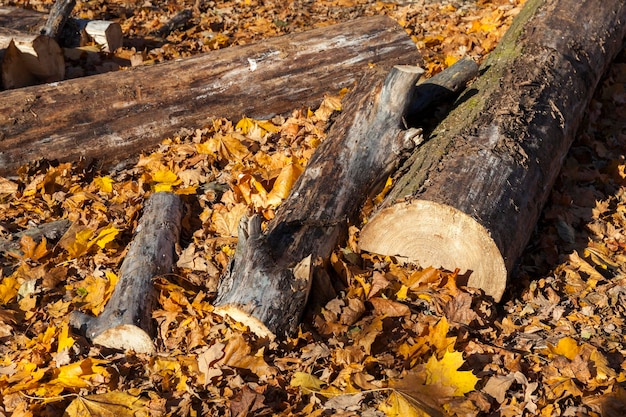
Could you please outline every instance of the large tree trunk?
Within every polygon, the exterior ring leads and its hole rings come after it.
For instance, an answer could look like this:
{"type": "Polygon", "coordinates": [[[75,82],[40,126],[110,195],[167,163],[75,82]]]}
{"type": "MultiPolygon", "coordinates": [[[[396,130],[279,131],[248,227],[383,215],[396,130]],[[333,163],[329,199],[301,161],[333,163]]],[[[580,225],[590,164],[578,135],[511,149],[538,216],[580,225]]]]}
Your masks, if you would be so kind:
{"type": "Polygon", "coordinates": [[[257,334],[271,337],[293,333],[304,310],[311,283],[312,269],[322,266],[340,241],[346,237],[348,226],[357,222],[360,209],[370,194],[378,189],[394,170],[401,155],[421,141],[420,129],[406,128],[405,121],[413,115],[412,111],[449,94],[448,86],[456,90],[477,72],[476,63],[465,61],[458,66],[457,77],[440,76],[440,86],[433,81],[416,87],[416,82],[422,72],[419,67],[405,66],[394,67],[386,78],[383,71],[372,71],[360,81],[356,89],[347,97],[343,112],[331,128],[324,143],[318,148],[286,200],[281,204],[266,231],[261,233],[260,217],[244,218],[240,226],[238,248],[230,271],[220,284],[215,304],[217,313],[229,315],[246,324],[257,334]]]}
{"type": "Polygon", "coordinates": [[[626,32],[626,3],[622,0],[606,0],[601,5],[591,0],[528,0],[524,8],[482,68],[483,75],[471,86],[471,91],[458,101],[458,106],[412,156],[381,208],[362,229],[359,243],[363,250],[384,254],[398,255],[425,266],[441,267],[470,272],[468,285],[482,289],[496,300],[500,300],[510,273],[529,238],[601,76],[621,48],[626,32]]]}
{"type": "Polygon", "coordinates": [[[154,348],[152,340],[155,328],[152,316],[152,312],[158,296],[152,282],[156,276],[170,273],[174,263],[175,253],[175,246],[179,239],[182,215],[182,203],[178,195],[167,192],[156,192],[149,197],[127,253],[119,271],[119,280],[110,299],[102,313],[97,318],[74,310],[70,317],[70,323],[94,343],[108,347],[153,354],[154,348]]]}
{"type": "Polygon", "coordinates": [[[0,175],[5,175],[21,165],[41,157],[63,160],[76,160],[81,157],[101,159],[104,164],[119,161],[145,150],[183,127],[201,126],[214,116],[268,118],[301,106],[312,106],[320,102],[324,94],[353,85],[359,75],[372,64],[388,68],[399,61],[410,62],[418,59],[415,46],[403,29],[388,17],[370,17],[339,25],[271,39],[255,44],[221,50],[173,62],[65,81],[54,85],[32,87],[0,93],[0,175]]]}

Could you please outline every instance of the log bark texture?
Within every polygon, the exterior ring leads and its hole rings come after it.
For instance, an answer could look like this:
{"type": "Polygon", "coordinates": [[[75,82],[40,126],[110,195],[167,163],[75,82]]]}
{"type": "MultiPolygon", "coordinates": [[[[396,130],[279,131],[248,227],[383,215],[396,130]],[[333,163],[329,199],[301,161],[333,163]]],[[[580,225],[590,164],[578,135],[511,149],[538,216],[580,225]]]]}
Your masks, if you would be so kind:
{"type": "Polygon", "coordinates": [[[607,0],[600,7],[592,0],[529,0],[497,47],[482,67],[482,74],[472,86],[470,91],[458,100],[458,105],[420,148],[413,153],[379,211],[365,224],[360,235],[360,248],[367,251],[400,256],[423,265],[471,272],[468,285],[482,289],[496,300],[500,300],[517,259],[525,247],[600,78],[621,48],[626,34],[626,4],[621,0],[607,0]]]}
{"type": "Polygon", "coordinates": [[[179,239],[182,215],[182,203],[178,195],[166,192],[156,192],[149,197],[127,253],[118,273],[119,279],[114,291],[103,312],[97,318],[74,310],[70,317],[70,324],[95,344],[108,347],[146,353],[153,353],[154,349],[152,338],[155,332],[155,327],[152,318],[152,311],[157,301],[156,290],[153,285],[153,280],[156,276],[170,273],[174,264],[175,246],[179,239]]]}
{"type": "Polygon", "coordinates": [[[53,38],[43,35],[25,33],[0,27],[0,55],[2,86],[6,89],[18,88],[44,82],[52,82],[62,80],[65,74],[65,64],[62,50],[58,44],[53,38]]]}
{"type": "Polygon", "coordinates": [[[64,26],[76,4],[76,0],[56,0],[51,8],[46,21],[39,32],[42,34],[57,39],[62,32],[63,26],[64,26]]]}
{"type": "Polygon", "coordinates": [[[21,165],[41,157],[63,160],[75,160],[81,157],[100,159],[104,163],[117,162],[145,150],[183,127],[201,126],[214,117],[238,118],[244,115],[257,118],[268,118],[301,106],[314,106],[328,93],[353,85],[357,78],[371,64],[388,68],[409,56],[417,61],[416,48],[402,27],[387,17],[372,17],[330,27],[270,39],[260,43],[220,50],[173,62],[65,81],[61,83],[0,93],[0,175],[5,175],[21,165]]]}
{"type": "Polygon", "coordinates": [[[261,221],[258,215],[243,219],[240,226],[238,246],[230,272],[220,282],[215,303],[217,313],[230,316],[247,325],[258,335],[269,337],[292,335],[296,329],[307,300],[314,267],[320,267],[341,239],[346,237],[348,225],[356,221],[361,207],[370,193],[392,172],[398,157],[404,150],[413,148],[421,137],[418,129],[405,130],[403,120],[411,101],[417,80],[423,70],[414,66],[396,66],[385,78],[385,71],[371,69],[351,93],[341,114],[293,187],[287,199],[280,205],[265,232],[261,232],[261,221]]]}

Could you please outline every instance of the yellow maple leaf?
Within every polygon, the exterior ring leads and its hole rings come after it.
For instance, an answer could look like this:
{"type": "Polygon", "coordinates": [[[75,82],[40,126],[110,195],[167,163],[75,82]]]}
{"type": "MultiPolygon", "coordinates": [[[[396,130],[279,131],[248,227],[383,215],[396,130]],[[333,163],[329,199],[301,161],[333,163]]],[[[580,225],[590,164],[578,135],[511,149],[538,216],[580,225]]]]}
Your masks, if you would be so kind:
{"type": "Polygon", "coordinates": [[[12,301],[17,297],[20,286],[20,284],[16,278],[12,275],[2,279],[0,282],[0,304],[7,304],[12,301]]]}
{"type": "Polygon", "coordinates": [[[63,414],[68,417],[91,416],[131,417],[146,414],[149,401],[120,391],[112,391],[103,394],[99,394],[84,396],[80,396],[73,400],[63,414]]]}
{"type": "Polygon", "coordinates": [[[386,401],[378,405],[378,410],[384,412],[387,417],[431,417],[431,415],[420,408],[416,407],[401,394],[395,391],[390,394],[386,401]]]}
{"type": "Polygon", "coordinates": [[[75,341],[69,334],[69,324],[66,322],[64,322],[60,330],[58,337],[58,343],[57,352],[61,352],[65,349],[72,347],[75,341]]]}
{"type": "Polygon", "coordinates": [[[315,393],[320,391],[322,386],[326,384],[323,381],[311,374],[303,372],[295,372],[292,377],[290,382],[290,386],[295,387],[300,387],[304,393],[315,393]]]}
{"type": "Polygon", "coordinates": [[[433,385],[438,384],[454,388],[454,396],[462,396],[475,389],[474,388],[479,379],[470,371],[458,371],[458,368],[462,366],[464,362],[461,352],[452,352],[446,351],[441,361],[437,360],[437,356],[433,355],[427,362],[425,366],[426,374],[426,385],[433,385]]]}
{"type": "Polygon", "coordinates": [[[113,190],[113,186],[114,180],[107,176],[103,177],[96,177],[93,181],[93,185],[98,188],[101,192],[107,193],[111,193],[113,190]]]}
{"type": "Polygon", "coordinates": [[[235,129],[240,130],[244,135],[254,128],[256,124],[256,120],[246,117],[244,117],[236,124],[235,129]]]}
{"type": "Polygon", "coordinates": [[[154,186],[154,192],[167,192],[171,191],[173,187],[179,185],[181,182],[176,173],[175,173],[170,170],[160,170],[152,173],[152,180],[156,183],[154,186]]]}
{"type": "Polygon", "coordinates": [[[429,341],[430,345],[436,349],[436,354],[441,354],[442,352],[446,352],[453,347],[456,341],[456,337],[447,337],[449,330],[449,324],[446,317],[444,315],[437,323],[437,324],[429,329],[429,341]]]}
{"type": "Polygon", "coordinates": [[[572,361],[580,352],[580,347],[576,341],[576,340],[570,337],[565,337],[560,339],[556,346],[548,345],[550,353],[563,356],[572,361]]]}
{"type": "Polygon", "coordinates": [[[207,141],[207,149],[217,155],[219,159],[230,161],[240,161],[246,157],[250,153],[247,147],[237,138],[232,135],[225,135],[217,134],[207,141]]]}
{"type": "Polygon", "coordinates": [[[67,250],[71,258],[77,258],[85,254],[93,244],[91,241],[94,231],[88,228],[85,228],[75,233],[73,241],[72,241],[67,245],[67,250]]]}
{"type": "Polygon", "coordinates": [[[101,248],[103,248],[109,243],[115,239],[120,230],[113,226],[107,226],[99,232],[96,238],[93,239],[93,242],[101,248]]]}
{"type": "Polygon", "coordinates": [[[109,362],[105,360],[87,358],[80,361],[59,367],[55,371],[54,378],[47,384],[54,385],[58,385],[70,388],[85,388],[91,386],[90,382],[96,375],[109,376],[109,374],[105,367],[100,366],[109,362]]]}

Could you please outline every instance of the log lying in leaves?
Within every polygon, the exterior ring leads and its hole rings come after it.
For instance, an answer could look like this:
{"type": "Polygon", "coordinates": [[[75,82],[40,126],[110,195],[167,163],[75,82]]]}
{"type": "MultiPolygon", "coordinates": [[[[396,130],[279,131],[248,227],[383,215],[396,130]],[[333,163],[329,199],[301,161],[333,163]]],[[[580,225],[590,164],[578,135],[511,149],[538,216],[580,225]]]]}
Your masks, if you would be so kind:
{"type": "MultiPolygon", "coordinates": [[[[112,21],[79,19],[69,17],[64,23],[60,33],[57,36],[59,45],[68,48],[73,48],[87,45],[90,41],[102,46],[103,51],[111,53],[123,45],[123,36],[120,24],[112,21]]],[[[41,34],[42,29],[47,22],[48,18],[47,14],[25,9],[14,7],[0,7],[0,27],[19,31],[32,34],[41,34]]]]}
{"type": "Polygon", "coordinates": [[[53,38],[43,35],[24,33],[10,29],[0,28],[0,53],[2,86],[6,89],[10,89],[22,87],[44,82],[50,82],[62,80],[65,73],[65,64],[62,50],[58,44],[53,38]]]}
{"type": "Polygon", "coordinates": [[[181,227],[182,205],[180,198],[176,194],[158,191],[150,196],[147,203],[119,272],[119,280],[109,301],[101,315],[94,317],[77,311],[71,312],[70,324],[94,343],[108,347],[146,353],[153,353],[154,349],[152,338],[154,334],[154,324],[152,318],[152,311],[157,300],[157,294],[152,282],[156,276],[170,273],[174,263],[175,245],[178,241],[181,227]]]}
{"type": "Polygon", "coordinates": [[[361,249],[382,254],[397,255],[426,266],[432,266],[471,272],[468,284],[482,289],[496,300],[500,300],[510,273],[529,238],[600,78],[621,47],[626,31],[626,4],[621,0],[608,0],[600,7],[593,1],[565,0],[529,0],[496,49],[483,65],[482,74],[465,97],[460,97],[458,106],[412,156],[381,208],[362,229],[359,242],[361,249]]]}
{"type": "Polygon", "coordinates": [[[289,196],[279,207],[275,217],[269,224],[265,233],[261,233],[261,221],[258,215],[243,219],[240,225],[238,246],[231,269],[220,283],[215,304],[216,312],[227,315],[247,325],[258,335],[271,337],[294,333],[305,306],[310,288],[313,266],[328,257],[347,230],[348,222],[355,220],[361,205],[372,188],[384,180],[391,171],[395,160],[405,148],[412,148],[420,137],[418,129],[404,130],[402,119],[406,112],[417,80],[423,71],[419,67],[397,66],[385,79],[383,71],[372,70],[360,81],[340,116],[331,128],[325,141],[316,151],[291,191],[289,196]]]}
{"type": "Polygon", "coordinates": [[[270,39],[260,43],[220,50],[173,62],[65,81],[59,84],[34,87],[0,93],[0,175],[5,175],[21,165],[41,157],[63,160],[76,160],[81,157],[98,158],[105,162],[120,161],[147,149],[183,127],[205,125],[210,118],[220,116],[234,118],[244,116],[266,118],[303,106],[314,106],[320,102],[325,94],[352,85],[369,65],[389,67],[408,56],[415,57],[416,48],[402,27],[387,17],[372,17],[330,27],[270,39]]]}

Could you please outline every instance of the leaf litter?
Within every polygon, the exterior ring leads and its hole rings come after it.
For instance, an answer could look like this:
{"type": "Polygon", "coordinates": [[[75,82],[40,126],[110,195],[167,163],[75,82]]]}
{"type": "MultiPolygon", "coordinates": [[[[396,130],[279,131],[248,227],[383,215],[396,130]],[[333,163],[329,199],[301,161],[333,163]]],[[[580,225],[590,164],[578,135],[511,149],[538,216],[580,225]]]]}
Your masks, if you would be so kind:
{"type": "MultiPolygon", "coordinates": [[[[625,136],[626,56],[614,63],[589,109],[586,123],[570,152],[518,271],[519,281],[511,284],[504,301],[497,306],[477,290],[457,285],[457,273],[396,263],[396,259],[356,253],[352,244],[359,236],[355,229],[346,248],[338,248],[331,259],[333,276],[344,289],[319,311],[309,311],[295,337],[276,343],[258,339],[239,323],[224,320],[212,312],[217,281],[235,252],[238,219],[250,209],[269,220],[323,138],[334,112],[339,111],[342,92],[331,92],[319,109],[295,109],[291,114],[269,120],[214,120],[206,126],[193,126],[162,142],[155,151],[142,155],[134,166],[103,173],[85,163],[39,161],[0,181],[0,234],[2,253],[0,296],[0,414],[18,416],[96,415],[473,416],[571,415],[622,416],[626,407],[626,362],[624,345],[626,188],[625,136]],[[176,273],[156,279],[160,307],[152,314],[158,325],[157,355],[150,356],[95,347],[69,330],[68,314],[75,309],[96,314],[102,310],[117,280],[116,274],[147,195],[162,190],[180,193],[188,207],[176,273]],[[49,237],[18,237],[21,232],[62,219],[71,221],[49,237]]],[[[406,28],[423,55],[429,76],[467,55],[480,61],[495,45],[522,4],[518,1],[380,2],[361,0],[269,2],[244,1],[127,4],[97,0],[77,4],[77,17],[119,20],[130,45],[111,54],[68,62],[76,76],[133,65],[144,65],[373,14],[388,14],[406,28]],[[169,32],[157,47],[154,35],[170,18],[191,8],[190,20],[169,32]]],[[[30,7],[45,10],[51,1],[29,1],[30,7]]],[[[22,5],[21,1],[3,1],[4,5],[22,5]]]]}

